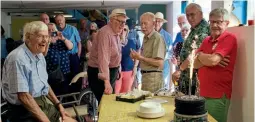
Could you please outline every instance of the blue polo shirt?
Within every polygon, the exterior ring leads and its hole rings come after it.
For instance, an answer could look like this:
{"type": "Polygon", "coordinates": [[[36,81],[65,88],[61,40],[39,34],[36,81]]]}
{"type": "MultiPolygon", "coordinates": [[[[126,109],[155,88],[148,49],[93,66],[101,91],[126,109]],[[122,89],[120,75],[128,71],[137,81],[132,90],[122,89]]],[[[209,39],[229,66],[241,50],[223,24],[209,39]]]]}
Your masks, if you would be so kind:
{"type": "Polygon", "coordinates": [[[174,42],[173,45],[174,46],[179,42],[183,42],[183,39],[181,35],[181,32],[178,32],[177,34],[174,42]]]}
{"type": "MultiPolygon", "coordinates": [[[[136,38],[136,34],[135,37],[129,36],[128,41],[128,43],[123,47],[122,48],[122,58],[121,63],[122,71],[132,71],[134,66],[134,61],[131,59],[130,54],[130,49],[133,49],[137,51],[141,48],[141,46],[139,42],[136,38]]],[[[133,33],[129,33],[129,35],[134,35],[133,33]]]]}
{"type": "MultiPolygon", "coordinates": [[[[78,53],[78,43],[81,41],[78,30],[77,31],[76,27],[72,26],[73,25],[66,24],[65,28],[61,31],[64,37],[71,41],[73,43],[73,47],[72,50],[69,51],[70,54],[73,54],[78,53]]],[[[62,30],[59,28],[58,26],[58,30],[62,30]]]]}
{"type": "Polygon", "coordinates": [[[169,76],[170,72],[169,74],[170,70],[170,65],[168,60],[170,59],[171,53],[172,42],[173,44],[172,39],[172,38],[170,34],[166,31],[163,29],[162,30],[161,28],[160,33],[163,38],[165,42],[166,48],[166,53],[164,61],[163,76],[165,84],[168,84],[169,82],[170,74],[169,76]]]}

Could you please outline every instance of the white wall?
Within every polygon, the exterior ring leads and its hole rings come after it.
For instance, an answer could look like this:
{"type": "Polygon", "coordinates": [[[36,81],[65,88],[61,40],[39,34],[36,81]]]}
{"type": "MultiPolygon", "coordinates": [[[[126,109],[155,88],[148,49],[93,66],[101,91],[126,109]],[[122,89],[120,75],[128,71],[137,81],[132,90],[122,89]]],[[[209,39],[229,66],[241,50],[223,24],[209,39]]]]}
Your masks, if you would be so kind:
{"type": "Polygon", "coordinates": [[[11,37],[11,16],[8,16],[7,13],[3,12],[1,12],[1,24],[3,27],[5,31],[5,36],[7,37],[11,37]]]}
{"type": "Polygon", "coordinates": [[[171,2],[167,4],[166,13],[166,18],[168,22],[167,23],[167,30],[172,36],[173,40],[175,39],[176,35],[180,30],[180,29],[178,25],[177,18],[179,14],[180,16],[181,12],[181,1],[175,1],[171,2]]]}
{"type": "MultiPolygon", "coordinates": [[[[177,18],[179,14],[180,16],[181,12],[181,1],[175,1],[171,2],[167,4],[166,13],[166,18],[168,22],[167,23],[167,30],[171,35],[174,42],[176,35],[180,30],[179,26],[178,25],[177,18]]],[[[171,66],[170,64],[170,69],[171,69],[170,73],[172,74],[175,70],[173,63],[171,66]]]]}
{"type": "Polygon", "coordinates": [[[232,97],[230,106],[229,111],[228,122],[254,122],[254,26],[245,26],[243,27],[232,27],[228,29],[228,31],[233,33],[236,35],[238,43],[238,49],[235,68],[234,73],[233,82],[232,97]]]}

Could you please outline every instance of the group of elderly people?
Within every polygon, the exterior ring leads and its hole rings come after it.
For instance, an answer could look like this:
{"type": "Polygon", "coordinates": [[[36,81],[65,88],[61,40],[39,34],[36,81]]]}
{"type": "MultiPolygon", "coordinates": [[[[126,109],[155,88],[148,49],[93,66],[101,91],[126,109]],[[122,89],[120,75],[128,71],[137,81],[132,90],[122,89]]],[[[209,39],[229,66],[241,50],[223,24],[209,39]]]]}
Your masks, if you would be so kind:
{"type": "MultiPolygon", "coordinates": [[[[188,94],[190,53],[194,48],[191,46],[194,41],[197,47],[194,65],[195,69],[193,75],[192,94],[195,94],[196,90],[200,89],[200,95],[206,98],[206,107],[209,113],[219,122],[226,122],[230,97],[231,99],[233,73],[237,49],[236,39],[234,35],[226,31],[229,21],[228,11],[221,8],[215,9],[210,12],[209,23],[203,19],[203,13],[201,8],[198,4],[192,3],[186,7],[186,17],[182,15],[178,17],[178,24],[181,29],[174,42],[175,53],[172,62],[177,61],[177,71],[173,73],[171,79],[167,78],[167,74],[163,72],[165,67],[169,67],[170,61],[170,48],[172,44],[170,34],[162,28],[163,23],[168,22],[164,18],[162,13],[159,12],[155,14],[148,12],[141,15],[140,20],[141,29],[144,34],[142,48],[138,47],[130,46],[131,44],[135,45],[137,42],[130,42],[128,38],[129,34],[129,28],[125,24],[128,19],[125,9],[114,9],[110,15],[108,24],[97,31],[90,32],[92,36],[89,43],[88,66],[87,70],[89,85],[91,89],[100,103],[103,94],[112,94],[117,88],[117,92],[129,91],[132,83],[126,83],[116,79],[132,76],[133,67],[137,67],[139,60],[142,76],[142,90],[155,92],[165,86],[164,80],[168,79],[178,83],[180,92],[184,94],[188,94]],[[121,69],[122,53],[131,59],[124,59],[134,61],[132,65],[128,68],[131,73],[121,69]],[[200,82],[200,86],[197,89],[197,78],[200,82]],[[122,52],[122,49],[127,50],[127,54],[122,52]],[[191,31],[186,21],[191,25],[191,31]],[[124,84],[124,91],[121,84],[124,84]],[[129,45],[126,49],[124,47],[129,45]]],[[[9,120],[12,122],[30,122],[35,121],[52,122],[56,122],[61,120],[66,121],[75,121],[65,111],[63,107],[55,95],[51,87],[62,87],[53,83],[49,86],[47,70],[53,70],[52,67],[57,64],[58,60],[62,63],[61,68],[64,75],[78,72],[77,66],[71,66],[71,68],[67,65],[78,65],[81,52],[80,36],[76,28],[65,23],[64,15],[57,15],[55,19],[57,26],[56,28],[53,23],[49,23],[49,18],[45,15],[41,15],[41,21],[30,22],[24,26],[24,41],[25,43],[10,53],[7,57],[3,67],[2,87],[3,97],[7,100],[9,109],[9,120]],[[57,30],[57,36],[51,37],[52,32],[57,30]],[[53,60],[51,64],[46,63],[46,60],[53,60]],[[60,60],[57,56],[61,56],[60,60]]],[[[85,26],[80,32],[86,32],[85,26]]]]}

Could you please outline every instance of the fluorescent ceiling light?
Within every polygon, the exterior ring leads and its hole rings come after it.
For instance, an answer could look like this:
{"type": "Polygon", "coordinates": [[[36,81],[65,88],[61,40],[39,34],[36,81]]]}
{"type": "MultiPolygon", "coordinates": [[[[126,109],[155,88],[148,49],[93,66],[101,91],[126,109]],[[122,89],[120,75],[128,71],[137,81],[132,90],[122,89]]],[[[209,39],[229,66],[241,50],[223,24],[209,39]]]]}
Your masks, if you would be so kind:
{"type": "MultiPolygon", "coordinates": [[[[70,15],[64,15],[64,17],[68,18],[72,18],[74,16],[70,15]]],[[[56,15],[53,15],[54,18],[56,15]]]]}
{"type": "Polygon", "coordinates": [[[61,14],[65,12],[59,11],[54,11],[55,14],[61,14]]]}

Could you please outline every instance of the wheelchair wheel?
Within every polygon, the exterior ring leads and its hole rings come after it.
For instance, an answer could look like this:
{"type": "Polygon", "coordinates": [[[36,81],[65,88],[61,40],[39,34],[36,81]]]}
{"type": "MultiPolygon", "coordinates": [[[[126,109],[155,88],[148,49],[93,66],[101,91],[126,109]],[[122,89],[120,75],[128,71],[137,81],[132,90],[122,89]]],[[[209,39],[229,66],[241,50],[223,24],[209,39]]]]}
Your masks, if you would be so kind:
{"type": "Polygon", "coordinates": [[[98,106],[97,103],[98,103],[96,99],[96,98],[93,93],[90,89],[91,88],[87,88],[83,90],[82,91],[79,96],[78,106],[79,105],[87,105],[88,110],[88,114],[91,116],[92,116],[93,121],[96,122],[97,122],[97,116],[98,118],[97,111],[98,106]]]}

